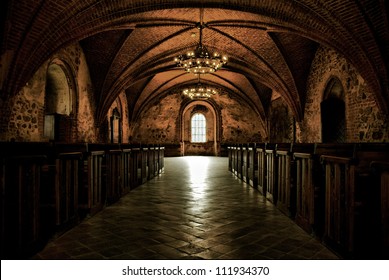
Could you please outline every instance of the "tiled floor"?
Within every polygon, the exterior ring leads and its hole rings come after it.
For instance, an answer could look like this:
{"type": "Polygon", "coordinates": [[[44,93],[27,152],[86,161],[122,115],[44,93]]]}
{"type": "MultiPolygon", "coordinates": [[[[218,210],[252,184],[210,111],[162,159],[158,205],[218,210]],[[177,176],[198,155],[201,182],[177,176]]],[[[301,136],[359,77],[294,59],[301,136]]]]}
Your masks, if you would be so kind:
{"type": "Polygon", "coordinates": [[[337,259],[337,256],[297,226],[294,222],[284,215],[255,190],[238,179],[227,170],[227,158],[213,157],[180,157],[165,159],[165,173],[132,191],[117,203],[106,208],[91,218],[85,220],[80,224],[57,239],[48,243],[44,250],[37,254],[33,259],[212,259],[337,259]]]}

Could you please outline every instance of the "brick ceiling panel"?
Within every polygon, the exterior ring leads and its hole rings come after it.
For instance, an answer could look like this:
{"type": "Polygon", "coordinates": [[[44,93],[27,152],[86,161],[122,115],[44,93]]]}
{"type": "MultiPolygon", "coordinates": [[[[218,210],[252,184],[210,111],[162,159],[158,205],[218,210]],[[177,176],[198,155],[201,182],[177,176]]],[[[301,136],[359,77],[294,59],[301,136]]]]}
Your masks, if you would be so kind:
{"type": "MultiPolygon", "coordinates": [[[[230,27],[226,28],[221,28],[221,30],[231,36],[249,49],[254,54],[250,55],[246,52],[247,59],[245,60],[252,62],[256,65],[260,64],[256,60],[260,59],[265,63],[259,67],[262,69],[268,68],[268,71],[273,71],[276,78],[277,76],[281,83],[284,83],[291,93],[299,99],[297,90],[294,83],[294,80],[290,72],[289,65],[285,63],[285,59],[270,36],[269,37],[268,32],[251,28],[235,28],[230,27]]],[[[297,43],[299,38],[296,38],[297,43]]]]}
{"type": "Polygon", "coordinates": [[[87,63],[88,63],[92,81],[96,89],[101,89],[105,80],[107,74],[109,70],[113,59],[116,53],[120,47],[124,39],[127,38],[131,30],[115,30],[111,31],[103,32],[87,38],[79,42],[86,56],[87,63]]]}

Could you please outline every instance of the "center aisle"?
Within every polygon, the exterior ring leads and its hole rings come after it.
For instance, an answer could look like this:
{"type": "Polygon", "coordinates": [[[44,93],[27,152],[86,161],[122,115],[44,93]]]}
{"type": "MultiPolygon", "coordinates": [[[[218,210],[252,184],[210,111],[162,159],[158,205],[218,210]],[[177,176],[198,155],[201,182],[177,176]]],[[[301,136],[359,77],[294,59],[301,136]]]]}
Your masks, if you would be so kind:
{"type": "Polygon", "coordinates": [[[207,259],[337,259],[337,256],[304,231],[269,202],[258,192],[237,178],[227,170],[228,159],[220,157],[191,157],[165,158],[165,172],[122,197],[119,202],[106,208],[94,216],[86,220],[60,237],[48,243],[44,250],[37,254],[33,259],[207,259]]]}

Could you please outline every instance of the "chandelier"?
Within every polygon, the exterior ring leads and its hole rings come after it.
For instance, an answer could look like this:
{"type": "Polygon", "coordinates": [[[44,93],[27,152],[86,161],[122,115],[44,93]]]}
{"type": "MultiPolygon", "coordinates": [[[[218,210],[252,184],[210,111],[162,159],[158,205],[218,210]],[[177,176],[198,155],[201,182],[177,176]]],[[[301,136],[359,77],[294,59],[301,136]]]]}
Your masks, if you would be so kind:
{"type": "Polygon", "coordinates": [[[203,10],[201,7],[200,12],[200,22],[196,24],[200,34],[199,39],[199,43],[195,49],[185,54],[180,55],[174,59],[174,60],[178,66],[184,68],[188,72],[196,74],[203,74],[212,73],[220,69],[223,65],[227,63],[227,57],[216,52],[214,52],[211,56],[205,45],[202,44],[202,31],[205,27],[205,24],[203,22],[203,10]]]}
{"type": "Polygon", "coordinates": [[[192,99],[196,98],[205,99],[209,98],[216,94],[218,94],[218,92],[215,88],[203,86],[200,81],[200,76],[198,73],[198,82],[195,86],[188,88],[184,89],[182,92],[183,95],[187,96],[192,99]]]}

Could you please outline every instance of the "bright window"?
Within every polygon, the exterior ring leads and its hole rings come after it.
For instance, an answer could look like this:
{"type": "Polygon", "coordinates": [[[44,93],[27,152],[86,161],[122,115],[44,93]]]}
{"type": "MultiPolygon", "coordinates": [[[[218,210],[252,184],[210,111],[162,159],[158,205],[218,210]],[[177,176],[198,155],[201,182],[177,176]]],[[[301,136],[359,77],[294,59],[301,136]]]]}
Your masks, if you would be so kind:
{"type": "Polygon", "coordinates": [[[191,123],[191,132],[192,140],[190,141],[195,142],[202,143],[206,142],[206,119],[204,115],[199,113],[197,113],[192,116],[191,123]]]}

